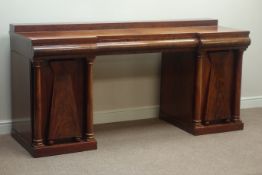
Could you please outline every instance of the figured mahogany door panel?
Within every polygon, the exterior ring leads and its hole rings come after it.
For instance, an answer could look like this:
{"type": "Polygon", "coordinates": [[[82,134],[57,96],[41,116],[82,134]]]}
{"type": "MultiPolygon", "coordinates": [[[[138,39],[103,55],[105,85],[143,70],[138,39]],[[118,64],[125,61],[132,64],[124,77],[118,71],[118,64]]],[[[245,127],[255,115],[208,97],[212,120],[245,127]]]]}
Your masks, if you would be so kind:
{"type": "Polygon", "coordinates": [[[190,122],[192,121],[193,111],[194,88],[195,66],[195,52],[167,52],[162,54],[162,61],[161,90],[160,109],[162,113],[174,118],[178,119],[179,121],[190,122]]]}
{"type": "Polygon", "coordinates": [[[206,100],[204,112],[205,117],[204,121],[219,121],[225,119],[230,119],[232,114],[233,93],[234,71],[234,51],[219,51],[217,52],[207,52],[207,54],[204,63],[205,63],[204,67],[205,76],[204,80],[205,80],[203,92],[205,95],[206,100]]]}
{"type": "Polygon", "coordinates": [[[50,103],[50,113],[48,135],[48,140],[55,141],[53,140],[61,139],[74,138],[81,137],[83,132],[83,125],[82,127],[84,96],[83,86],[84,80],[84,65],[82,61],[74,60],[65,60],[61,61],[52,61],[49,63],[53,78],[52,89],[52,95],[50,103]]]}

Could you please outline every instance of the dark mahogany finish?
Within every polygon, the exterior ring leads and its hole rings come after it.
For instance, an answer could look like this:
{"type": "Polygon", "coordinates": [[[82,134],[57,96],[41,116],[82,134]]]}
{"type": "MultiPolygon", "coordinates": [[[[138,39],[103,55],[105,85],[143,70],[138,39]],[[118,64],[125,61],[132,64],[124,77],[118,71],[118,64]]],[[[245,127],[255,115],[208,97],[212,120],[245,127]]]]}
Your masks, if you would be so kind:
{"type": "Polygon", "coordinates": [[[35,157],[46,156],[93,149],[97,148],[93,126],[93,92],[92,88],[93,66],[96,55],[132,53],[162,52],[162,62],[160,112],[160,118],[169,122],[195,135],[222,132],[243,129],[243,124],[240,119],[240,100],[242,57],[244,51],[250,43],[249,32],[219,27],[216,20],[191,20],[187,21],[141,22],[119,23],[68,24],[10,25],[12,64],[12,108],[14,121],[12,131],[13,137],[17,140],[35,157]]]}

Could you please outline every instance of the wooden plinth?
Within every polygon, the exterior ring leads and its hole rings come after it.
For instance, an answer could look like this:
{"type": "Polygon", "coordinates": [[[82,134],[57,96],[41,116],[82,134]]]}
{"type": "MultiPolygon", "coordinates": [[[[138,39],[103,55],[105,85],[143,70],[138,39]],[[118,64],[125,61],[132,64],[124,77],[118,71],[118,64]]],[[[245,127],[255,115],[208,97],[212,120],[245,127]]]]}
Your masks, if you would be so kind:
{"type": "Polygon", "coordinates": [[[14,130],[12,130],[12,134],[13,138],[19,142],[32,156],[36,158],[39,157],[50,156],[62,154],[78,152],[83,151],[92,150],[97,149],[97,143],[95,139],[88,141],[83,141],[68,143],[54,145],[50,145],[38,147],[34,147],[28,143],[29,142],[25,140],[24,137],[14,130]]]}
{"type": "Polygon", "coordinates": [[[183,122],[173,117],[168,116],[163,114],[160,114],[160,119],[161,119],[176,126],[185,131],[196,136],[199,135],[209,134],[216,133],[228,132],[229,131],[243,130],[244,126],[244,124],[240,121],[225,123],[214,124],[206,125],[202,124],[198,126],[196,126],[192,123],[189,123],[183,122]]]}

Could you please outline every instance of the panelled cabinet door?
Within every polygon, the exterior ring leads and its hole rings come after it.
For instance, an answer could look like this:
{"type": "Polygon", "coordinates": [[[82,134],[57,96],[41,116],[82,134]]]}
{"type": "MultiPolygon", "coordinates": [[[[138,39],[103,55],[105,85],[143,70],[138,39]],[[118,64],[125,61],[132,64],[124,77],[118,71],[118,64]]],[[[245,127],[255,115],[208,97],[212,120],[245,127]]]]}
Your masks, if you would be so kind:
{"type": "Polygon", "coordinates": [[[207,123],[215,123],[220,122],[224,120],[230,120],[232,116],[233,103],[234,95],[233,97],[234,91],[234,87],[235,59],[235,55],[234,51],[211,51],[206,53],[206,57],[204,59],[204,75],[203,73],[204,79],[203,94],[205,94],[203,97],[206,102],[204,108],[204,121],[207,123]]]}
{"type": "Polygon", "coordinates": [[[45,117],[47,122],[46,132],[46,137],[50,145],[56,142],[63,142],[68,139],[73,139],[82,137],[83,131],[82,121],[84,117],[84,65],[81,60],[64,60],[54,61],[50,60],[46,69],[46,79],[44,79],[46,86],[46,95],[48,98],[46,109],[47,112],[45,117]]]}

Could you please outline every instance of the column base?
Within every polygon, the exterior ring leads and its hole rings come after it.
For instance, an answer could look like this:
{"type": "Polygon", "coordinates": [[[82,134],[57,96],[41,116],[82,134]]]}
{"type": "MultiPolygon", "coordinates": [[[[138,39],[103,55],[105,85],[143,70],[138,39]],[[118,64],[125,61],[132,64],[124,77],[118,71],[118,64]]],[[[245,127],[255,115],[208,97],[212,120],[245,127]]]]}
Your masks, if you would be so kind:
{"type": "Polygon", "coordinates": [[[227,123],[223,123],[206,125],[199,125],[195,126],[193,123],[193,121],[191,122],[186,122],[179,120],[176,118],[175,117],[162,114],[160,114],[160,119],[161,119],[176,126],[185,131],[194,135],[200,135],[216,133],[228,132],[229,131],[243,130],[244,126],[243,122],[239,120],[240,121],[235,121],[227,123]]]}
{"type": "Polygon", "coordinates": [[[33,147],[31,143],[30,143],[25,139],[17,132],[13,129],[12,132],[12,137],[16,139],[33,157],[40,157],[57,155],[61,154],[78,152],[97,149],[97,143],[95,139],[87,141],[81,141],[69,143],[56,144],[52,145],[46,145],[37,147],[33,147]]]}

